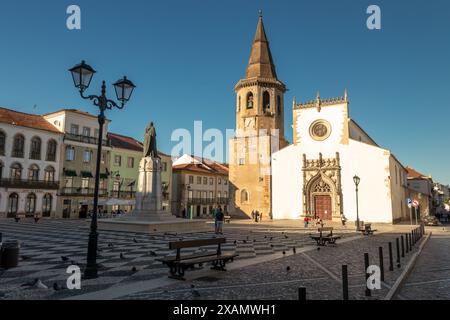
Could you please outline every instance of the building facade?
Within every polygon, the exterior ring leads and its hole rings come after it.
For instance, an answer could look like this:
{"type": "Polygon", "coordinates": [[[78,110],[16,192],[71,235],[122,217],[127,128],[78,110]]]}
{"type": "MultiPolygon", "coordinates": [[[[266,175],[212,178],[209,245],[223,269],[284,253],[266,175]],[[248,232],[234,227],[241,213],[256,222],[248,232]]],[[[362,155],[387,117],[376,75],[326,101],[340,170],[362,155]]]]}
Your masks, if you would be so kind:
{"type": "Polygon", "coordinates": [[[58,129],[46,121],[42,116],[22,113],[0,107],[0,217],[32,216],[47,217],[55,217],[57,210],[57,196],[60,180],[60,152],[63,142],[63,136],[58,129]]]}
{"type": "Polygon", "coordinates": [[[419,217],[423,217],[435,213],[433,204],[434,188],[434,184],[431,176],[428,176],[421,173],[410,167],[407,167],[407,178],[408,182],[409,196],[412,200],[416,200],[419,202],[419,206],[417,209],[419,217]]]}
{"type": "Polygon", "coordinates": [[[226,214],[229,210],[229,192],[228,169],[226,165],[209,160],[187,155],[184,155],[173,162],[172,207],[172,214],[185,218],[205,218],[209,217],[214,207],[221,206],[226,214]]]}
{"type": "MultiPolygon", "coordinates": [[[[98,139],[102,139],[102,150],[100,172],[99,197],[100,201],[105,201],[108,197],[108,181],[109,177],[107,169],[109,166],[111,148],[107,138],[109,120],[106,120],[103,130],[103,136],[99,137],[99,127],[97,117],[88,113],[73,109],[63,109],[43,116],[48,122],[56,127],[64,136],[64,142],[61,149],[61,168],[60,172],[61,180],[58,197],[57,206],[57,218],[86,218],[89,212],[93,207],[93,203],[98,139]]],[[[100,205],[99,210],[106,210],[104,206],[100,205]]]]}

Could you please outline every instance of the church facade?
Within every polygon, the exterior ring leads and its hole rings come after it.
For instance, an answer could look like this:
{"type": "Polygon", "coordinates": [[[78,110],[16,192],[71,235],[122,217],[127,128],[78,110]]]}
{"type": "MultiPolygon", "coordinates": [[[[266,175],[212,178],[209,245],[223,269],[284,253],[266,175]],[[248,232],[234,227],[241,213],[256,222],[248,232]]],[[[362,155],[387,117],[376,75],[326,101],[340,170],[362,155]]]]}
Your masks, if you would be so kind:
{"type": "Polygon", "coordinates": [[[233,200],[235,212],[250,216],[252,210],[257,210],[274,219],[301,219],[306,216],[328,220],[340,220],[342,214],[350,221],[356,221],[358,211],[359,221],[392,223],[407,218],[409,213],[406,200],[408,196],[406,169],[389,150],[381,147],[349,116],[349,99],[346,90],[342,97],[330,99],[322,99],[318,93],[315,100],[303,103],[292,102],[293,120],[293,143],[288,145],[284,137],[284,101],[283,97],[286,87],[277,77],[262,19],[260,18],[245,78],[239,81],[235,88],[237,96],[236,121],[237,136],[230,142],[230,184],[234,189],[233,200]],[[354,181],[355,176],[359,177],[358,194],[354,181]]]}

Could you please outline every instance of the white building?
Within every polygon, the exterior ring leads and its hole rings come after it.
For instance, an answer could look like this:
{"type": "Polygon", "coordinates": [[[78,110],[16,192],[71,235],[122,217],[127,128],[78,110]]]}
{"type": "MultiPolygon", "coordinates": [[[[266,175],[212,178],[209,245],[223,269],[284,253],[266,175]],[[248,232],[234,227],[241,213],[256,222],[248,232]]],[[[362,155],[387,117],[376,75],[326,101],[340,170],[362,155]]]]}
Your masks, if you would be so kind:
{"type": "Polygon", "coordinates": [[[339,220],[342,213],[349,221],[357,221],[357,204],[354,178],[356,174],[360,179],[358,196],[359,216],[360,221],[392,223],[408,217],[407,201],[407,171],[390,151],[381,147],[354,121],[349,116],[348,98],[346,92],[344,97],[335,99],[321,100],[319,94],[315,101],[304,103],[293,103],[293,144],[273,154],[272,159],[273,219],[294,219],[306,216],[319,217],[323,220],[339,220]]]}
{"type": "Polygon", "coordinates": [[[60,150],[64,136],[51,124],[46,121],[42,116],[23,113],[8,109],[0,108],[0,217],[33,216],[53,217],[56,211],[57,193],[59,184],[60,160],[60,150]]]}

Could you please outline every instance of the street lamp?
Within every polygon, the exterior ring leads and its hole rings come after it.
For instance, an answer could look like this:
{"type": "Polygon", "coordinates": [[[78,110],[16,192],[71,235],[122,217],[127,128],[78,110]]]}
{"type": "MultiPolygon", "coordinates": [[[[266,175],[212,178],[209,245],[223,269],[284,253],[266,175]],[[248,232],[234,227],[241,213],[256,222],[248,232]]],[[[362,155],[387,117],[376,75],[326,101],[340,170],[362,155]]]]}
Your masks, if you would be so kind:
{"type": "Polygon", "coordinates": [[[190,194],[191,186],[189,183],[187,186],[187,204],[188,216],[190,220],[192,219],[192,215],[190,203],[190,194]]]}
{"type": "Polygon", "coordinates": [[[113,84],[116,92],[117,100],[120,101],[120,105],[106,97],[106,81],[102,81],[101,96],[93,95],[84,96],[84,92],[89,86],[93,76],[97,72],[90,66],[83,61],[69,70],[71,73],[75,87],[79,90],[80,96],[84,99],[91,100],[95,106],[99,107],[100,112],[98,116],[99,129],[98,138],[95,181],[94,194],[94,205],[89,237],[86,267],[84,273],[84,277],[88,279],[98,277],[98,267],[96,262],[97,256],[98,237],[97,228],[98,205],[99,191],[99,181],[103,132],[103,128],[105,121],[105,117],[104,112],[113,108],[123,109],[126,102],[128,102],[135,87],[133,83],[125,77],[119,80],[113,84]]]}
{"type": "Polygon", "coordinates": [[[360,176],[359,178],[356,174],[353,178],[354,184],[355,184],[356,198],[356,205],[357,219],[356,224],[357,222],[356,231],[360,231],[360,226],[359,213],[359,209],[358,192],[358,186],[360,182],[360,176]]]}

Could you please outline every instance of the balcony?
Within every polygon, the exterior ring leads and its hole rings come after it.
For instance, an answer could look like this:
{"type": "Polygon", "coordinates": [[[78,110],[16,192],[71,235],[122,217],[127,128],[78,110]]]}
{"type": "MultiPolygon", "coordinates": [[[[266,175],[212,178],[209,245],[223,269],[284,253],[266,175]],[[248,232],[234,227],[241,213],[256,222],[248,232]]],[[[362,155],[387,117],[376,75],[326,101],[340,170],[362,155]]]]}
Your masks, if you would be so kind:
{"type": "MultiPolygon", "coordinates": [[[[60,194],[62,196],[94,196],[94,188],[68,187],[66,187],[61,189],[60,194]]],[[[106,197],[107,195],[107,189],[99,189],[99,196],[102,197],[106,197]]]]}
{"type": "Polygon", "coordinates": [[[59,189],[59,182],[51,181],[37,180],[15,179],[6,178],[2,178],[1,180],[0,178],[0,187],[11,188],[37,189],[46,189],[55,190],[59,189]]]}
{"type": "Polygon", "coordinates": [[[110,197],[114,198],[127,199],[134,199],[136,195],[136,192],[134,191],[123,191],[121,190],[120,192],[116,190],[111,190],[110,193],[110,197]]]}
{"type": "MultiPolygon", "coordinates": [[[[96,145],[97,145],[98,141],[98,138],[94,137],[87,136],[74,134],[70,133],[66,133],[64,139],[67,140],[85,143],[96,145]]],[[[103,146],[110,146],[109,141],[107,140],[103,140],[102,142],[103,146]]]]}
{"type": "Polygon", "coordinates": [[[188,198],[188,203],[192,205],[209,205],[224,204],[228,204],[228,198],[217,198],[213,199],[209,198],[190,198],[189,200],[188,198]]]}

